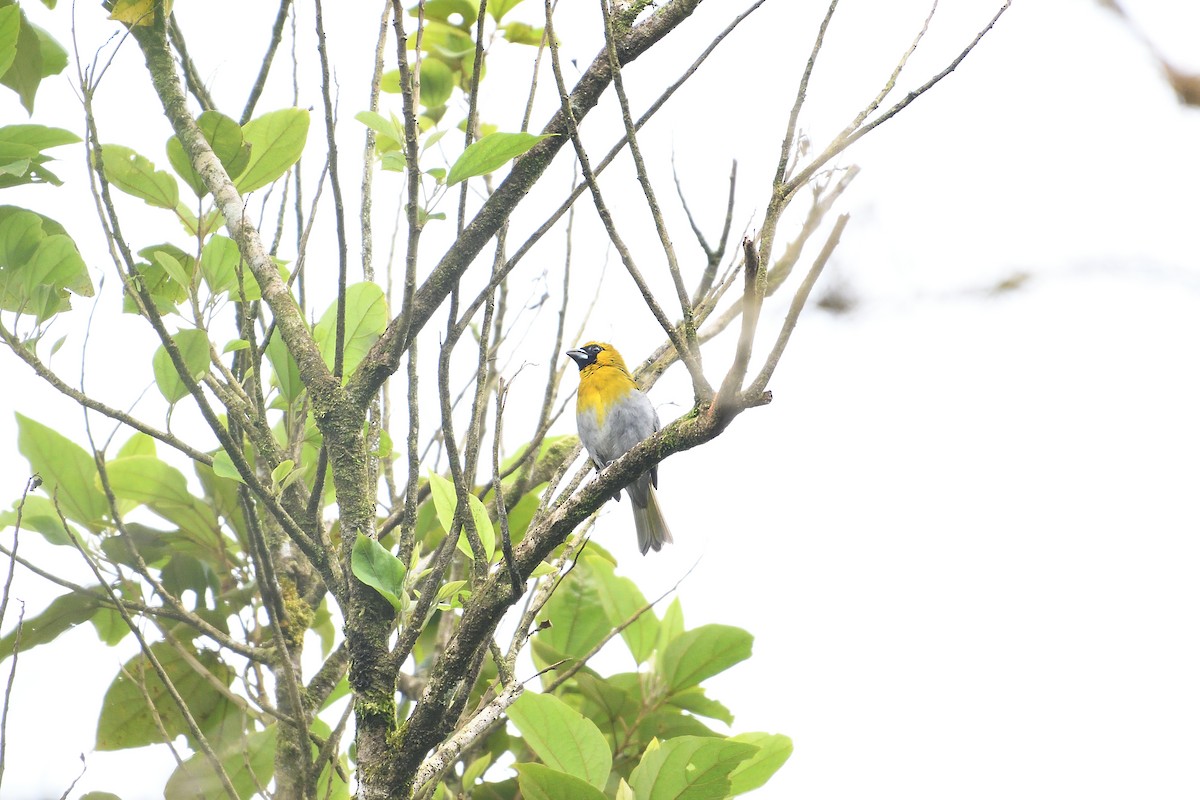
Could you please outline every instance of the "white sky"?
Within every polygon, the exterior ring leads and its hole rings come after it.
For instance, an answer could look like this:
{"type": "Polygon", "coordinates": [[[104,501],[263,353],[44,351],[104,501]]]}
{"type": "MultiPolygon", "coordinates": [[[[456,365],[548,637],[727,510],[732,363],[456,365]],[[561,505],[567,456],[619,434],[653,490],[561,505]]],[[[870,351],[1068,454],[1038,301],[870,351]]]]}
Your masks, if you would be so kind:
{"type": "MultiPolygon", "coordinates": [[[[918,796],[925,798],[1195,797],[1200,790],[1200,619],[1199,416],[1200,267],[1195,254],[1200,185],[1200,110],[1180,108],[1145,48],[1114,16],[1083,0],[1019,1],[956,73],[841,159],[864,169],[841,205],[853,218],[820,288],[841,280],[862,303],[849,316],[807,311],[773,385],[775,403],[745,415],[717,442],[663,464],[660,497],[678,543],[650,559],[637,556],[625,503],[602,517],[595,535],[651,597],[700,562],[679,591],[688,624],[728,622],[756,633],[754,658],[710,682],[710,693],[734,711],[736,729],[787,733],[797,747],[791,760],[756,799],[918,796]],[[992,297],[985,290],[1018,269],[1033,276],[1020,291],[992,297]]],[[[665,205],[674,205],[668,160],[672,150],[701,217],[716,225],[733,156],[741,171],[737,229],[759,221],[783,120],[822,9],[772,0],[738,32],[644,140],[665,205]]],[[[91,753],[99,699],[129,650],[97,648],[86,625],[21,657],[4,784],[6,798],[58,796],[88,758],[80,788],[151,798],[174,766],[165,752],[91,753]]],[[[849,2],[834,20],[804,122],[818,146],[872,95],[925,16],[921,3],[849,2]]],[[[0,401],[0,496],[17,497],[29,470],[15,447],[14,409],[77,432],[80,419],[9,356],[1,362],[9,390],[0,401]]],[[[204,10],[228,40],[219,63],[178,6],[219,99],[239,111],[246,85],[238,55],[255,58],[262,36],[239,40],[228,19],[271,16],[273,9],[209,2],[204,10]]],[[[1168,0],[1129,0],[1129,12],[1176,66],[1200,72],[1200,9],[1168,0]]],[[[939,69],[995,11],[988,0],[944,0],[927,39],[909,64],[911,85],[939,69]]],[[[127,316],[94,334],[89,387],[130,402],[145,385],[103,378],[102,366],[140,361],[155,345],[140,323],[127,316]]],[[[610,263],[589,338],[611,338],[634,360],[662,337],[620,304],[631,288],[616,262],[610,263]]],[[[358,77],[377,22],[342,10],[327,20],[332,38],[357,29],[357,39],[336,56],[344,121],[366,105],[358,77]]],[[[703,36],[742,4],[709,0],[679,39],[686,45],[626,76],[637,107],[650,95],[636,80],[675,75],[703,36]]],[[[127,115],[105,119],[105,140],[132,144],[164,166],[165,122],[127,115]]],[[[3,202],[27,204],[58,217],[96,255],[90,203],[60,211],[61,193],[6,193],[3,202]]],[[[99,102],[149,102],[133,49],[123,53],[99,102]]],[[[80,130],[80,112],[68,92],[49,89],[34,120],[80,130]]],[[[682,412],[691,398],[683,376],[673,371],[651,393],[666,418],[682,412]]],[[[598,47],[594,27],[563,21],[559,31],[570,54],[587,61],[598,47]]],[[[640,197],[630,194],[625,224],[652,269],[658,246],[634,221],[640,197]]],[[[342,183],[358,186],[359,132],[347,123],[342,183]]],[[[31,615],[55,593],[22,575],[17,588],[31,615]]],[[[601,152],[611,143],[612,105],[587,120],[601,152]]],[[[599,272],[603,243],[575,249],[579,274],[599,272]]],[[[68,7],[51,14],[35,6],[36,19],[65,42],[68,7]]],[[[81,9],[79,29],[101,42],[111,29],[81,9]]],[[[0,119],[20,123],[25,117],[8,94],[0,96],[0,119]]],[[[55,366],[77,376],[78,354],[71,339],[55,366]]],[[[605,181],[613,196],[632,189],[626,169],[605,181]]],[[[484,110],[503,125],[519,114],[510,107],[484,110]]],[[[562,246],[546,244],[537,257],[557,265],[562,246]]],[[[595,232],[581,201],[580,242],[595,232]]],[[[68,551],[40,549],[68,572],[68,551]]]]}

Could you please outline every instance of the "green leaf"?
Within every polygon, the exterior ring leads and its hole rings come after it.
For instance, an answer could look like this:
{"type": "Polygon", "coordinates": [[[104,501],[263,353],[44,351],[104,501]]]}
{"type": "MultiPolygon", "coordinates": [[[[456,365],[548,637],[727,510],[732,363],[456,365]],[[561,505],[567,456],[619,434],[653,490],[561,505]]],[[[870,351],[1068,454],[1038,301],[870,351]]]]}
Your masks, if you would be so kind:
{"type": "MultiPolygon", "coordinates": [[[[452,25],[462,30],[469,31],[478,18],[479,8],[478,0],[427,0],[424,4],[424,14],[426,19],[432,19],[452,25]],[[458,15],[458,21],[451,22],[452,15],[458,15]]],[[[417,8],[415,7],[409,10],[409,16],[417,16],[417,8]]]]}
{"type": "Polygon", "coordinates": [[[474,785],[483,775],[492,762],[492,753],[486,753],[482,756],[475,759],[465,767],[463,774],[462,781],[463,787],[468,789],[474,785]]]}
{"type": "Polygon", "coordinates": [[[98,791],[90,791],[81,796],[80,800],[122,800],[119,796],[108,792],[98,791]]]}
{"type": "MultiPolygon", "coordinates": [[[[178,349],[189,374],[193,379],[198,380],[209,371],[210,363],[209,341],[205,331],[190,329],[181,331],[171,337],[178,349]]],[[[189,392],[164,346],[160,345],[153,356],[152,363],[156,384],[166,400],[173,405],[183,398],[189,396],[189,392]]]]}
{"type": "Polygon", "coordinates": [[[723,722],[727,725],[733,725],[733,716],[727,707],[718,701],[707,697],[703,688],[699,687],[694,687],[671,694],[669,701],[671,706],[723,722]]]}
{"type": "Polygon", "coordinates": [[[0,77],[0,83],[12,89],[18,94],[25,109],[32,115],[36,93],[43,79],[62,71],[67,63],[66,51],[47,33],[29,21],[22,11],[20,15],[20,27],[17,33],[15,54],[9,66],[0,77]]]}
{"type": "Polygon", "coordinates": [[[85,265],[74,243],[59,224],[48,217],[14,206],[0,206],[0,309],[35,313],[40,321],[69,306],[66,291],[88,296],[94,293],[85,265]]]}
{"type": "MultiPolygon", "coordinates": [[[[207,110],[196,119],[196,123],[231,179],[236,179],[248,164],[252,147],[245,141],[241,126],[234,120],[214,110],[207,110]]],[[[185,151],[177,136],[172,136],[167,140],[166,149],[169,163],[176,172],[189,186],[197,196],[202,197],[209,192],[198,173],[193,169],[185,151]]]]}
{"type": "Polygon", "coordinates": [[[457,502],[456,492],[453,483],[430,469],[429,474],[430,488],[439,524],[448,533],[451,529],[457,502]]]}
{"type": "Polygon", "coordinates": [[[662,617],[659,629],[659,638],[656,649],[661,653],[669,643],[684,632],[684,621],[682,609],[679,599],[675,597],[668,606],[662,617]]]}
{"type": "MultiPolygon", "coordinates": [[[[241,742],[232,742],[216,754],[240,799],[244,800],[255,795],[259,787],[267,785],[272,777],[275,756],[277,725],[272,725],[264,730],[248,733],[241,742]]],[[[179,765],[169,778],[164,789],[164,800],[193,800],[197,798],[227,798],[223,783],[205,754],[199,751],[179,765]]]]}
{"type": "MultiPolygon", "coordinates": [[[[0,662],[13,654],[14,645],[18,647],[17,652],[23,652],[37,646],[51,642],[63,633],[88,620],[102,607],[98,599],[91,595],[72,592],[55,598],[43,612],[34,617],[25,619],[20,630],[20,641],[17,645],[17,632],[15,628],[0,640],[0,662]]],[[[98,586],[88,587],[95,591],[104,591],[98,586]]]]}
{"type": "MultiPolygon", "coordinates": [[[[72,132],[61,128],[48,127],[38,124],[18,124],[0,127],[0,143],[4,148],[17,147],[27,147],[32,152],[36,152],[46,149],[81,142],[80,138],[72,132]]],[[[0,7],[0,16],[7,9],[0,7]]]]}
{"type": "Polygon", "coordinates": [[[279,463],[271,472],[272,482],[275,485],[280,485],[293,471],[295,464],[294,460],[288,459],[279,463]]]}
{"type": "Polygon", "coordinates": [[[594,575],[601,602],[610,623],[615,627],[624,623],[642,609],[647,608],[636,620],[622,631],[621,635],[638,664],[644,663],[653,653],[658,640],[659,622],[653,610],[649,608],[645,597],[632,580],[614,574],[612,564],[605,559],[592,555],[585,555],[584,560],[594,575]]]}
{"type": "MultiPolygon", "coordinates": [[[[387,302],[381,287],[373,282],[361,282],[347,287],[345,306],[345,337],[342,375],[348,378],[387,326],[388,320],[387,302]]],[[[337,302],[329,307],[315,326],[313,333],[327,367],[333,368],[336,343],[337,302]]]]}
{"type": "MultiPolygon", "coordinates": [[[[471,794],[471,800],[515,800],[521,796],[517,778],[509,778],[504,781],[493,783],[486,783],[476,786],[471,794]]],[[[588,785],[580,782],[584,786],[588,785]]]]}
{"type": "MultiPolygon", "coordinates": [[[[138,274],[136,278],[148,293],[153,304],[160,314],[178,314],[177,306],[188,297],[188,287],[180,284],[173,280],[159,264],[137,264],[138,274]]],[[[126,286],[123,307],[124,313],[140,313],[139,307],[134,297],[133,286],[126,286]]]]}
{"type": "MultiPolygon", "coordinates": [[[[218,234],[212,236],[204,246],[201,256],[201,274],[210,291],[213,295],[230,292],[236,297],[237,283],[237,266],[242,263],[241,255],[236,243],[228,237],[218,234]]],[[[248,296],[251,285],[257,291],[257,285],[248,269],[244,269],[242,273],[250,278],[245,283],[248,296]]],[[[260,299],[247,296],[247,300],[260,299]]]]}
{"type": "MultiPolygon", "coordinates": [[[[109,18],[111,20],[122,22],[130,26],[147,26],[153,23],[153,10],[157,4],[157,0],[112,0],[109,18]]],[[[166,14],[170,14],[171,6],[171,0],[166,0],[164,6],[166,14]]]]}
{"type": "Polygon", "coordinates": [[[381,158],[381,168],[386,171],[403,172],[406,167],[406,160],[403,151],[391,151],[383,154],[381,158]]]}
{"type": "Polygon", "coordinates": [[[404,563],[372,538],[359,532],[353,547],[351,564],[353,574],[365,584],[375,589],[399,611],[403,610],[405,603],[404,577],[406,572],[404,563]]]}
{"type": "Polygon", "coordinates": [[[443,61],[430,57],[423,59],[420,63],[420,96],[419,101],[421,105],[431,109],[443,106],[449,99],[453,92],[455,81],[454,71],[443,61]]]}
{"type": "Polygon", "coordinates": [[[12,269],[25,264],[32,256],[38,245],[47,235],[43,228],[43,219],[34,212],[11,206],[0,207],[0,253],[0,267],[12,269]]]}
{"type": "Polygon", "coordinates": [[[172,210],[178,205],[178,185],[174,176],[164,171],[157,170],[151,161],[130,148],[113,144],[104,144],[100,152],[105,176],[112,185],[124,192],[140,199],[152,206],[172,210]]]}
{"type": "Polygon", "coordinates": [[[18,449],[29,461],[33,472],[39,473],[43,480],[43,489],[48,497],[56,498],[65,516],[96,531],[109,510],[107,500],[97,487],[97,469],[93,457],[82,448],[56,431],[18,413],[18,449]]]}
{"type": "Polygon", "coordinates": [[[536,135],[522,132],[518,133],[509,133],[497,132],[484,137],[471,145],[462,153],[451,168],[446,182],[449,187],[467,179],[492,172],[517,157],[527,152],[539,142],[554,134],[536,135]]]}
{"type": "Polygon", "coordinates": [[[19,6],[11,5],[0,9],[0,76],[3,76],[13,63],[17,57],[18,40],[21,27],[21,10],[19,6]]]}
{"type": "Polygon", "coordinates": [[[309,125],[309,114],[307,110],[296,108],[286,108],[265,114],[247,123],[242,128],[245,141],[251,145],[250,155],[243,171],[234,183],[240,193],[245,194],[270,184],[288,171],[299,159],[305,146],[309,125]]]}
{"type": "Polygon", "coordinates": [[[106,467],[111,487],[118,498],[144,504],[160,516],[178,526],[182,535],[201,549],[196,554],[213,563],[219,563],[222,550],[217,518],[208,502],[191,494],[188,489],[184,475],[172,466],[151,455],[134,455],[113,460],[106,467]]]}
{"type": "MultiPolygon", "coordinates": [[[[206,284],[214,295],[228,293],[230,299],[252,301],[261,299],[261,289],[254,274],[244,262],[236,244],[232,239],[218,234],[211,237],[204,247],[201,257],[201,272],[206,284]],[[239,290],[239,272],[242,285],[239,290]]],[[[275,260],[281,278],[286,280],[288,273],[281,261],[275,260]]]]}
{"type": "Polygon", "coordinates": [[[576,673],[574,681],[583,699],[580,709],[599,729],[614,741],[619,737],[628,738],[630,720],[635,720],[641,709],[640,679],[637,674],[618,676],[603,679],[584,669],[576,673]]]}
{"type": "Polygon", "coordinates": [[[300,377],[298,366],[282,339],[281,334],[277,330],[268,343],[265,353],[274,371],[274,383],[279,387],[281,396],[289,406],[304,392],[304,386],[300,377]]]}
{"type": "Polygon", "coordinates": [[[525,691],[508,710],[508,716],[517,727],[525,741],[543,763],[548,766],[586,781],[598,789],[604,789],[612,766],[612,758],[609,746],[599,729],[588,719],[554,695],[525,691]]]}
{"type": "Polygon", "coordinates": [[[538,763],[521,763],[514,766],[518,773],[518,782],[523,800],[605,800],[605,795],[599,790],[578,778],[538,763]]]}
{"type": "Polygon", "coordinates": [[[534,46],[540,46],[544,37],[544,28],[531,26],[525,23],[516,21],[504,24],[500,27],[505,39],[513,43],[534,46]]]}
{"type": "Polygon", "coordinates": [[[355,119],[361,122],[376,133],[376,150],[381,154],[392,153],[401,149],[404,137],[398,121],[393,118],[389,119],[376,112],[370,111],[362,111],[355,115],[355,119]]]}
{"type": "Polygon", "coordinates": [[[108,646],[115,646],[129,634],[130,630],[120,613],[111,608],[99,608],[90,621],[101,641],[108,646]]]}
{"type": "Polygon", "coordinates": [[[77,288],[81,277],[86,282],[86,268],[70,237],[63,235],[54,235],[43,238],[25,266],[26,273],[26,288],[30,295],[36,287],[48,285],[56,289],[63,288],[77,288]]]}
{"type": "Polygon", "coordinates": [[[551,623],[551,627],[540,632],[534,640],[533,656],[536,666],[543,668],[559,658],[583,658],[613,629],[603,609],[594,577],[585,565],[579,564],[571,572],[554,593],[539,616],[551,623]]]}
{"type": "MultiPolygon", "coordinates": [[[[456,490],[453,483],[440,475],[430,471],[430,487],[439,523],[447,533],[451,529],[458,502],[456,490]]],[[[496,548],[495,531],[486,509],[480,500],[468,492],[468,504],[478,533],[489,563],[495,554],[496,548]]],[[[460,533],[457,548],[469,558],[475,557],[467,540],[465,527],[460,533]]]]}
{"type": "MultiPolygon", "coordinates": [[[[68,290],[88,297],[94,293],[83,261],[73,241],[67,235],[57,234],[42,238],[30,258],[19,270],[20,282],[19,294],[28,304],[25,310],[32,311],[41,322],[70,305],[65,295],[68,290]]],[[[15,286],[9,281],[5,288],[12,290],[15,286]]]]}
{"type": "Polygon", "coordinates": [[[156,447],[155,440],[147,434],[140,432],[135,432],[130,437],[121,447],[118,452],[117,458],[132,456],[147,455],[152,456],[156,455],[156,447]]]}
{"type": "Polygon", "coordinates": [[[463,591],[467,585],[467,581],[463,580],[445,582],[439,589],[436,598],[436,602],[440,603],[452,599],[456,595],[469,595],[469,591],[463,591]]]}
{"type": "Polygon", "coordinates": [[[496,551],[496,533],[485,506],[480,499],[472,493],[467,494],[468,503],[476,530],[479,536],[489,563],[494,559],[496,551]]]}
{"type": "Polygon", "coordinates": [[[214,474],[220,477],[233,480],[245,484],[244,480],[226,451],[222,449],[216,452],[213,457],[213,463],[212,467],[214,474]]]}
{"type": "MultiPolygon", "coordinates": [[[[32,494],[25,498],[23,510],[21,514],[21,529],[40,533],[51,545],[68,546],[72,544],[71,539],[58,516],[50,499],[32,494]]],[[[14,503],[14,509],[0,512],[0,529],[15,527],[17,519],[16,503],[14,503]]]]}
{"type": "Polygon", "coordinates": [[[426,152],[445,136],[450,131],[444,129],[431,132],[423,143],[421,153],[426,152]]]}
{"type": "Polygon", "coordinates": [[[160,250],[154,253],[156,263],[164,269],[170,277],[178,283],[184,286],[191,286],[191,279],[178,259],[166,251],[160,250]]]}
{"type": "Polygon", "coordinates": [[[487,7],[488,14],[498,23],[513,7],[519,4],[523,0],[490,0],[487,7]]]}
{"type": "Polygon", "coordinates": [[[733,741],[742,742],[759,747],[758,752],[743,762],[729,774],[730,784],[730,797],[744,793],[763,786],[787,760],[793,752],[793,743],[787,736],[757,732],[740,734],[729,739],[733,741]]]}
{"type": "MultiPolygon", "coordinates": [[[[181,734],[193,738],[178,706],[157,674],[145,654],[138,654],[126,664],[110,685],[104,698],[97,726],[96,750],[113,750],[138,747],[163,741],[155,716],[155,712],[170,738],[181,734]],[[153,710],[146,705],[147,695],[153,705],[153,710]]],[[[228,686],[233,676],[232,670],[222,662],[216,652],[209,650],[193,650],[185,655],[167,642],[156,642],[150,648],[205,735],[218,731],[229,718],[240,719],[242,714],[230,700],[209,681],[211,676],[228,686]],[[199,662],[207,671],[207,676],[197,672],[191,665],[189,658],[199,662]]]]}
{"type": "Polygon", "coordinates": [[[729,795],[730,785],[729,774],[758,750],[754,745],[711,737],[682,736],[668,740],[656,748],[649,748],[631,774],[629,782],[639,800],[722,800],[729,795]]]}
{"type": "Polygon", "coordinates": [[[697,685],[707,678],[719,673],[750,656],[753,636],[745,630],[730,626],[710,624],[682,634],[669,643],[659,659],[658,672],[672,691],[679,691],[697,685]]]}
{"type": "MultiPolygon", "coordinates": [[[[321,658],[327,657],[332,650],[336,639],[336,631],[328,604],[328,599],[324,598],[314,614],[313,621],[310,627],[318,636],[321,642],[321,658]]],[[[327,698],[325,707],[328,707],[329,699],[327,698]]]]}
{"type": "MultiPolygon", "coordinates": [[[[0,173],[0,189],[31,183],[49,183],[60,186],[62,181],[44,167],[45,163],[54,159],[41,151],[50,148],[78,142],[79,138],[69,131],[33,124],[0,126],[0,173]]],[[[4,13],[16,7],[0,8],[0,28],[2,28],[4,13]]],[[[3,45],[0,41],[0,60],[3,60],[3,45]]],[[[4,33],[0,31],[0,39],[4,33]]]]}

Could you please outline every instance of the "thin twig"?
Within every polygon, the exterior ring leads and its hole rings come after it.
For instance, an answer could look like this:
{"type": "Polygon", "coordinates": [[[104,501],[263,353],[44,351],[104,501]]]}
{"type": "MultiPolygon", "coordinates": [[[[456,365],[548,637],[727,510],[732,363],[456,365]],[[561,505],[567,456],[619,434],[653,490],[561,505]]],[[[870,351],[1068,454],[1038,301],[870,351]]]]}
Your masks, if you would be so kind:
{"type": "Polygon", "coordinates": [[[268,74],[278,47],[282,39],[282,32],[293,0],[281,0],[279,9],[272,29],[271,36],[258,73],[242,113],[239,124],[244,125],[249,121],[265,86],[268,74]]]}
{"type": "Polygon", "coordinates": [[[695,393],[698,398],[710,398],[713,390],[704,375],[697,354],[691,351],[675,326],[658,303],[636,264],[631,252],[616,229],[613,219],[600,191],[598,183],[579,134],[578,123],[563,76],[556,42],[553,30],[552,10],[550,0],[544,0],[546,28],[551,56],[552,68],[562,101],[561,111],[585,181],[591,192],[596,209],[611,241],[621,257],[622,261],[641,294],[646,306],[676,348],[691,377],[695,393]]]}

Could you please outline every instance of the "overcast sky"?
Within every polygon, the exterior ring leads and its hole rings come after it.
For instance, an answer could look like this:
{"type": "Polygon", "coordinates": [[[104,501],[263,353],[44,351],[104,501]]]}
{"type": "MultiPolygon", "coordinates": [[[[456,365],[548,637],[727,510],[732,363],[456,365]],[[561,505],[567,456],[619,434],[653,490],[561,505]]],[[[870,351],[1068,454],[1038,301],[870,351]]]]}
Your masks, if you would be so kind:
{"type": "MultiPolygon", "coordinates": [[[[1085,0],[1019,2],[953,75],[838,161],[863,168],[841,207],[852,219],[816,294],[835,286],[857,302],[847,315],[808,309],[773,385],[774,403],[745,414],[714,444],[672,458],[661,467],[661,501],[678,543],[649,558],[638,556],[625,503],[601,516],[595,535],[651,597],[697,566],[678,590],[689,626],[721,621],[755,633],[755,657],[711,682],[710,693],[735,713],[735,729],[786,733],[796,743],[793,758],[756,799],[918,796],[925,798],[1194,798],[1200,791],[1200,603],[1199,416],[1200,268],[1196,253],[1200,198],[1200,110],[1180,106],[1147,46],[1118,17],[1085,0]],[[1018,273],[1029,277],[1016,292],[991,288],[1018,273]]],[[[738,229],[760,220],[779,133],[822,8],[769,0],[644,137],[662,196],[670,198],[670,153],[703,218],[717,224],[730,158],[739,159],[738,229]]],[[[58,796],[88,759],[81,787],[149,799],[174,767],[164,750],[91,753],[101,694],[130,650],[98,648],[87,626],[22,656],[9,728],[5,796],[58,796]]],[[[922,4],[858,0],[835,17],[803,124],[821,145],[871,97],[925,18],[922,4]]],[[[0,401],[0,497],[17,497],[29,470],[17,452],[13,410],[78,432],[81,418],[10,357],[0,357],[8,390],[0,401]]],[[[243,41],[229,19],[273,15],[272,9],[210,2],[203,9],[225,39],[223,56],[211,54],[191,4],[176,4],[198,55],[220,100],[240,111],[247,83],[240,71],[261,47],[261,25],[243,41]]],[[[1128,0],[1127,10],[1153,44],[1179,68],[1200,72],[1200,10],[1171,0],[1128,0]]],[[[908,69],[914,86],[940,69],[996,10],[989,0],[945,0],[908,69]]],[[[613,340],[632,360],[646,355],[661,338],[650,319],[627,313],[628,283],[615,260],[608,266],[589,338],[613,340]]],[[[156,345],[137,320],[124,317],[94,336],[88,388],[137,397],[124,372],[107,381],[99,367],[135,361],[156,345]]],[[[342,11],[326,20],[332,37],[362,30],[336,57],[343,121],[365,106],[361,60],[377,22],[342,11]]],[[[162,166],[166,123],[125,106],[107,119],[105,140],[137,145],[162,166]]],[[[5,192],[4,203],[24,203],[62,219],[86,250],[97,241],[88,198],[68,214],[46,205],[62,194],[5,192]]],[[[100,102],[151,102],[133,49],[122,53],[100,102]]],[[[47,88],[34,121],[81,130],[79,108],[66,87],[47,88]]],[[[710,1],[680,35],[692,53],[739,3],[710,1]]],[[[692,395],[675,370],[651,392],[665,419],[686,411],[692,395]]],[[[587,21],[559,25],[568,54],[586,63],[599,45],[587,21]]],[[[57,593],[21,573],[17,587],[30,615],[57,593]]],[[[110,33],[90,6],[79,10],[86,55],[110,33]]],[[[32,3],[34,18],[66,43],[69,6],[51,13],[32,3]]],[[[577,248],[580,270],[599,271],[605,244],[577,248]]],[[[676,74],[685,56],[668,54],[640,75],[676,74]]],[[[0,105],[6,123],[26,120],[9,92],[0,105]]],[[[77,376],[78,354],[71,343],[55,366],[77,376]]],[[[21,546],[61,564],[69,552],[41,549],[27,536],[21,546]]],[[[93,277],[112,268],[92,249],[93,277]]],[[[512,120],[513,108],[491,108],[484,117],[512,120]]],[[[630,78],[636,105],[653,95],[630,78]]]]}

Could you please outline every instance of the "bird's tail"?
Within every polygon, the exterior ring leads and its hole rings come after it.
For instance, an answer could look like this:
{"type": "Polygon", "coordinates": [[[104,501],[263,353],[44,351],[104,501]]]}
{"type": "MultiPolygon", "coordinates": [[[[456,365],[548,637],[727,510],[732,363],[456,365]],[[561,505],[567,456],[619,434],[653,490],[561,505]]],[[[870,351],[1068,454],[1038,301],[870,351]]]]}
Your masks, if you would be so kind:
{"type": "Polygon", "coordinates": [[[651,549],[658,552],[664,544],[674,542],[671,534],[660,509],[654,488],[650,486],[647,496],[647,505],[640,508],[636,503],[632,504],[635,524],[640,551],[644,555],[651,549]]]}

